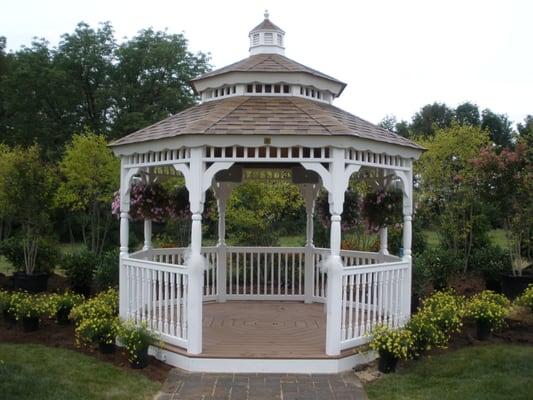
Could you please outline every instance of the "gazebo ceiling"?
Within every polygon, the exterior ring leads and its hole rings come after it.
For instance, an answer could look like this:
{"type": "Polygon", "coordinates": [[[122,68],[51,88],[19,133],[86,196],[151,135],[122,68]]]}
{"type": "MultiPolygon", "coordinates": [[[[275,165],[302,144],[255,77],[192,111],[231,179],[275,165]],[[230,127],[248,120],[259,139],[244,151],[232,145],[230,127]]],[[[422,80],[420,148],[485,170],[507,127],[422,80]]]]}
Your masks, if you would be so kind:
{"type": "Polygon", "coordinates": [[[265,135],[270,136],[281,135],[316,136],[350,136],[417,149],[424,149],[410,140],[375,125],[332,105],[298,97],[236,96],[194,106],[154,124],[113,142],[110,146],[118,146],[186,135],[265,135]]]}

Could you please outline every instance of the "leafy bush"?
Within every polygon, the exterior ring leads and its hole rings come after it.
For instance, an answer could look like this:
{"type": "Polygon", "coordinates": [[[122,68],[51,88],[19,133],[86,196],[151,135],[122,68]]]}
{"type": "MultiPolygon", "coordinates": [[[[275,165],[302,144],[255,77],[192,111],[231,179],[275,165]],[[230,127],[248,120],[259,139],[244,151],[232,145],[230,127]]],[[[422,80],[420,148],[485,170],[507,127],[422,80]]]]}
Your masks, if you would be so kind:
{"type": "Polygon", "coordinates": [[[515,299],[515,303],[520,306],[523,307],[528,308],[530,312],[533,312],[533,284],[529,284],[525,291],[524,291],[522,295],[515,299]]]}
{"type": "Polygon", "coordinates": [[[455,255],[454,253],[442,247],[434,249],[429,248],[424,252],[418,256],[417,263],[426,270],[427,275],[433,283],[434,288],[439,290],[448,287],[448,282],[452,276],[461,270],[462,260],[455,255]]]}
{"type": "Polygon", "coordinates": [[[498,246],[492,245],[488,245],[483,248],[474,249],[470,257],[470,265],[472,270],[480,272],[486,281],[499,281],[501,273],[510,272],[511,270],[511,259],[508,251],[504,250],[498,246]]]}
{"type": "MultiPolygon", "coordinates": [[[[38,248],[34,272],[44,272],[49,273],[53,271],[56,265],[60,262],[61,256],[57,243],[49,239],[41,238],[37,242],[38,248]]],[[[23,239],[19,236],[14,236],[0,242],[0,254],[4,256],[13,266],[16,271],[24,272],[25,268],[23,244],[23,239]]]]}
{"type": "Polygon", "coordinates": [[[119,279],[119,249],[115,248],[104,253],[94,272],[94,280],[97,290],[101,291],[110,288],[118,287],[119,279]]]}
{"type": "Polygon", "coordinates": [[[373,228],[379,228],[387,226],[391,226],[395,224],[400,223],[402,215],[402,207],[403,195],[401,190],[393,189],[381,189],[367,193],[363,199],[361,214],[373,228]]]}
{"type": "Polygon", "coordinates": [[[49,315],[53,317],[57,318],[58,322],[61,322],[63,318],[68,317],[72,308],[82,303],[84,299],[83,296],[69,291],[67,291],[61,294],[57,293],[49,295],[47,301],[47,306],[49,315]]]}
{"type": "Polygon", "coordinates": [[[12,293],[10,310],[18,321],[24,318],[39,318],[46,314],[48,309],[46,299],[43,295],[34,295],[21,291],[12,293]]]}
{"type": "Polygon", "coordinates": [[[466,316],[467,316],[473,319],[477,322],[484,322],[491,326],[491,330],[502,326],[510,304],[509,300],[505,296],[486,290],[475,295],[469,299],[466,305],[466,316]]]}
{"type": "Polygon", "coordinates": [[[70,318],[75,321],[75,329],[76,343],[79,345],[104,344],[109,344],[114,343],[115,337],[119,329],[118,306],[118,293],[115,289],[110,289],[74,307],[70,314],[70,318]]]}
{"type": "Polygon", "coordinates": [[[125,348],[128,355],[128,359],[131,363],[135,363],[138,359],[140,354],[148,349],[149,346],[157,343],[158,339],[157,335],[147,328],[146,323],[142,323],[141,325],[136,325],[134,321],[130,320],[121,324],[118,334],[118,337],[121,343],[125,348]]]}
{"type": "Polygon", "coordinates": [[[419,312],[421,312],[428,315],[438,329],[444,333],[448,339],[452,333],[459,332],[463,324],[462,320],[464,313],[464,298],[461,296],[457,296],[454,292],[449,290],[450,291],[438,291],[423,300],[422,305],[419,312]]]}
{"type": "Polygon", "coordinates": [[[64,256],[62,262],[61,267],[64,271],[73,289],[83,293],[88,292],[92,282],[94,272],[96,268],[98,261],[97,257],[91,252],[87,250],[82,250],[82,251],[64,256]]]}
{"type": "Polygon", "coordinates": [[[11,305],[11,292],[4,290],[0,290],[0,313],[3,313],[4,311],[8,311],[11,305]]]}
{"type": "MultiPolygon", "coordinates": [[[[423,229],[423,222],[422,218],[418,218],[418,214],[413,218],[412,237],[412,253],[416,255],[424,252],[427,248],[427,241],[423,229]]],[[[403,235],[402,224],[397,224],[388,227],[388,249],[391,254],[400,254],[400,250],[403,246],[403,235]]]]}
{"type": "Polygon", "coordinates": [[[425,311],[420,311],[412,316],[406,327],[411,333],[413,338],[413,356],[419,356],[423,351],[428,351],[434,348],[444,348],[447,346],[449,337],[438,327],[431,312],[425,311]]]}
{"type": "Polygon", "coordinates": [[[380,325],[372,330],[372,339],[370,343],[370,348],[379,352],[380,356],[382,356],[387,353],[399,359],[408,359],[412,353],[414,343],[412,333],[406,329],[390,328],[384,325],[380,325]]]}

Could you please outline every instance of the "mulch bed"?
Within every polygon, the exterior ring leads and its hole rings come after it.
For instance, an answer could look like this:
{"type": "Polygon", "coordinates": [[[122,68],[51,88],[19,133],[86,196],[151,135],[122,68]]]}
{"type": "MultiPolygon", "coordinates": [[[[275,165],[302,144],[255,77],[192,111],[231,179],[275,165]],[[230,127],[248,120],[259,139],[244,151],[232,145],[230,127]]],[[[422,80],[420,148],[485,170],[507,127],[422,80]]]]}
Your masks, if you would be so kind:
{"type": "Polygon", "coordinates": [[[164,382],[169,371],[173,368],[150,356],[149,365],[143,369],[137,370],[130,368],[127,358],[119,347],[114,354],[102,354],[97,350],[77,347],[74,340],[74,328],[72,324],[65,326],[59,325],[50,320],[43,320],[38,331],[27,333],[23,332],[21,322],[10,326],[7,322],[0,318],[0,343],[9,343],[24,344],[28,343],[68,349],[83,353],[96,358],[102,361],[111,363],[119,368],[130,371],[134,373],[139,373],[154,381],[164,382]]]}

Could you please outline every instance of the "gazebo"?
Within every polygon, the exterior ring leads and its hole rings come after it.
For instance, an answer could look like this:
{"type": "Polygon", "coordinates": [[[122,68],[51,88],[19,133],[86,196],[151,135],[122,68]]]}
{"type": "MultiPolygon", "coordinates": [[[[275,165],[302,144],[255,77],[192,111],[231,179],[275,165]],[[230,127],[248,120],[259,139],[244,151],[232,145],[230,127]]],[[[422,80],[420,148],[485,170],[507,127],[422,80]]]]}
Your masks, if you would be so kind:
{"type": "Polygon", "coordinates": [[[375,356],[364,347],[374,326],[381,324],[397,327],[405,323],[410,314],[413,161],[421,154],[422,148],[409,140],[372,124],[332,105],[333,100],[342,93],[345,83],[287,58],[284,54],[284,31],[271,22],[267,13],[263,21],[249,33],[251,55],[243,60],[193,79],[192,84],[202,103],[115,141],[110,145],[121,161],[120,216],[120,317],[145,323],[159,334],[164,344],[154,353],[168,363],[193,371],[230,372],[334,372],[348,369],[375,356]],[[232,188],[251,177],[272,176],[282,174],[298,186],[305,201],[307,215],[306,242],[305,247],[277,248],[228,246],[225,240],[225,210],[232,188]],[[341,250],[341,224],[345,191],[354,172],[363,175],[377,186],[395,185],[403,191],[403,254],[390,255],[387,248],[387,228],[380,229],[380,252],[341,250]],[[186,248],[152,248],[152,221],[144,220],[144,247],[136,252],[129,252],[130,187],[134,178],[149,181],[182,174],[188,191],[192,218],[190,246],[186,248]],[[316,197],[321,187],[328,192],[331,223],[329,248],[316,248],[313,243],[313,217],[316,197]],[[202,216],[206,190],[213,188],[218,204],[218,244],[211,247],[202,246],[202,216]]]}

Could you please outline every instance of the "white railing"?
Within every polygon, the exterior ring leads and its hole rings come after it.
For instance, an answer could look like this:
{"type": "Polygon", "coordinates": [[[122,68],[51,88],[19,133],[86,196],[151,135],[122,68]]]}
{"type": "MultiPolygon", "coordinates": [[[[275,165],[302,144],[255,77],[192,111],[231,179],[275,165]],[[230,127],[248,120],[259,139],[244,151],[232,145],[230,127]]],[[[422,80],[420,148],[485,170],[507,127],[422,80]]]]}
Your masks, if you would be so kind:
{"type": "Polygon", "coordinates": [[[410,296],[409,261],[397,261],[375,265],[348,266],[343,269],[342,274],[341,336],[341,348],[348,348],[368,341],[370,333],[375,326],[382,324],[392,327],[402,326],[409,314],[407,306],[406,296],[410,296]]]}
{"type": "Polygon", "coordinates": [[[230,300],[244,298],[278,300],[302,300],[304,296],[305,248],[278,248],[256,247],[226,247],[227,260],[226,265],[227,276],[226,293],[225,298],[230,300]]]}
{"type": "Polygon", "coordinates": [[[188,272],[186,267],[181,265],[173,265],[128,257],[124,257],[121,264],[125,285],[121,292],[125,297],[124,301],[125,309],[125,317],[139,323],[146,323],[149,328],[159,334],[164,341],[183,347],[187,346],[188,331],[187,324],[188,290],[188,272]]]}

